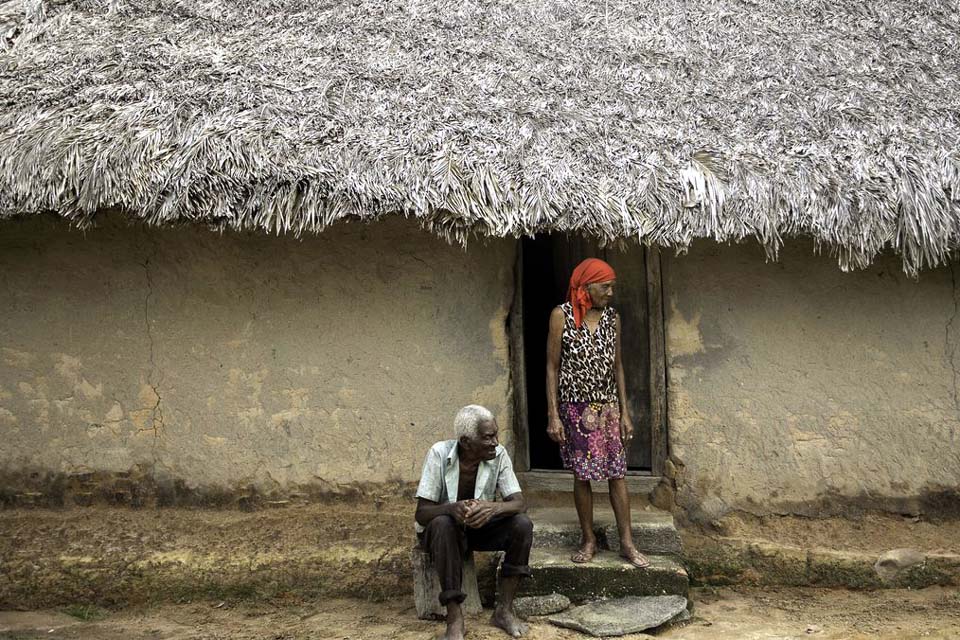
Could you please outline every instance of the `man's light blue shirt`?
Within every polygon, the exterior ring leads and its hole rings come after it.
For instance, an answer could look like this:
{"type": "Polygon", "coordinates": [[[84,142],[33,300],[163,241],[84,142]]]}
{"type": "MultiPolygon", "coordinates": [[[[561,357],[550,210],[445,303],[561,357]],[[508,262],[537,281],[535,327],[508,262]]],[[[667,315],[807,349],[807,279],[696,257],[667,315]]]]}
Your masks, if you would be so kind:
{"type": "MultiPolygon", "coordinates": [[[[416,497],[439,503],[452,503],[457,501],[460,470],[458,455],[457,439],[438,442],[433,445],[426,456],[416,497]]],[[[506,450],[502,445],[497,445],[494,459],[481,461],[478,467],[474,495],[475,500],[495,501],[497,490],[503,498],[522,491],[513,469],[511,460],[506,450]]],[[[416,526],[417,532],[422,532],[424,528],[418,522],[416,526]]]]}

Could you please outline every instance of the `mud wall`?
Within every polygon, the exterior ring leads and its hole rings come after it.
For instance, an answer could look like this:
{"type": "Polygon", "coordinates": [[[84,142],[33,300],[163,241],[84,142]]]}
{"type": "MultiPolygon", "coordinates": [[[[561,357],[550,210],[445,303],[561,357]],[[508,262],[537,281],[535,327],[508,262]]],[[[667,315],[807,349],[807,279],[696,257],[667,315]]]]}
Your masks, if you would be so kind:
{"type": "Polygon", "coordinates": [[[305,239],[216,232],[196,228],[146,229],[110,217],[84,233],[49,219],[0,223],[0,474],[8,486],[25,477],[128,475],[132,472],[177,482],[183,488],[253,486],[263,489],[415,481],[428,445],[449,435],[455,410],[464,403],[483,403],[496,413],[510,441],[509,365],[505,324],[513,288],[514,242],[476,242],[465,252],[403,220],[341,225],[305,239]]]}
{"type": "Polygon", "coordinates": [[[874,507],[913,513],[945,507],[960,488],[960,402],[957,395],[960,330],[955,273],[949,267],[925,272],[916,281],[905,276],[896,257],[884,259],[865,271],[842,273],[829,255],[816,256],[810,243],[790,242],[777,261],[768,263],[756,245],[722,246],[701,241],[687,255],[663,257],[671,451],[678,464],[678,503],[693,520],[712,521],[733,508],[759,514],[782,513],[827,514],[874,507]]]}

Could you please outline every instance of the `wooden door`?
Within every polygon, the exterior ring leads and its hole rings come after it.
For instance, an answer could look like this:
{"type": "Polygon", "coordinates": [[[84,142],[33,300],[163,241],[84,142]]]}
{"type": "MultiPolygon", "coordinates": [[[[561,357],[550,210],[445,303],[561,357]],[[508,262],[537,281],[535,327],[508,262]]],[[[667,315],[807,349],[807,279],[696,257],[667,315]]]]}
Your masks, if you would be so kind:
{"type": "Polygon", "coordinates": [[[526,394],[526,425],[529,437],[527,450],[531,469],[562,469],[559,447],[546,436],[546,346],[549,316],[552,309],[565,300],[570,275],[574,267],[584,258],[597,257],[609,262],[617,273],[617,283],[612,306],[620,313],[622,326],[621,339],[628,401],[636,430],[634,439],[627,453],[628,468],[632,471],[650,471],[651,465],[649,328],[646,256],[643,247],[632,247],[624,251],[601,247],[594,241],[577,236],[550,234],[523,240],[521,249],[522,257],[523,353],[526,394]]]}

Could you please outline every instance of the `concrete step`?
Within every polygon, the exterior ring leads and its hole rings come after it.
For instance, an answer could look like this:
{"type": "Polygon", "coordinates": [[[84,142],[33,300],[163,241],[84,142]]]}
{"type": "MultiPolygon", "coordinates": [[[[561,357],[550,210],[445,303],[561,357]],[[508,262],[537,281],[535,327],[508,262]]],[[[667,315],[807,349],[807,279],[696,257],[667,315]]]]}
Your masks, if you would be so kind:
{"type": "MultiPolygon", "coordinates": [[[[680,535],[669,512],[657,510],[644,511],[635,509],[631,514],[633,538],[635,544],[643,553],[673,555],[679,555],[682,550],[680,535]]],[[[572,504],[567,508],[537,508],[528,510],[528,514],[534,523],[534,547],[563,547],[572,549],[578,546],[581,534],[576,512],[572,504]]],[[[594,529],[601,549],[619,551],[619,540],[618,531],[612,509],[605,507],[595,507],[594,516],[594,529]]]]}
{"type": "Polygon", "coordinates": [[[530,562],[532,576],[521,583],[521,595],[543,595],[558,593],[566,595],[574,604],[604,598],[613,598],[633,596],[672,595],[687,596],[689,584],[687,572],[675,558],[661,555],[647,555],[652,565],[643,569],[636,568],[625,562],[615,551],[600,551],[590,563],[578,564],[570,560],[571,550],[567,548],[535,547],[532,552],[530,562]]]}

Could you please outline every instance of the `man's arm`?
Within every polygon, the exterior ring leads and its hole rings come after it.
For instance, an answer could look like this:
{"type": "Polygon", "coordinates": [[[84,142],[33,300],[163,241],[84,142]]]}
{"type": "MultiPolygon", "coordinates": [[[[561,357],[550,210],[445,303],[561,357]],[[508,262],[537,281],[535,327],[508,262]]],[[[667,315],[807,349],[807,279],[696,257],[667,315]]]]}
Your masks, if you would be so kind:
{"type": "Polygon", "coordinates": [[[436,502],[423,498],[418,498],[418,502],[415,517],[416,522],[422,526],[427,526],[434,518],[444,515],[452,515],[457,522],[463,524],[470,510],[475,504],[477,500],[468,500],[451,503],[440,504],[436,502]]]}

